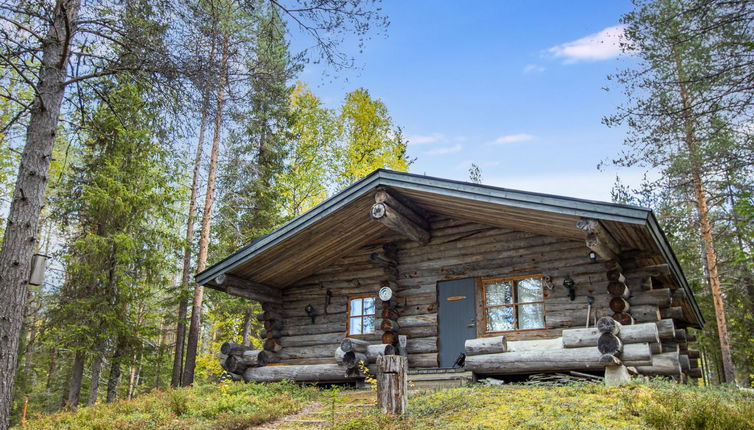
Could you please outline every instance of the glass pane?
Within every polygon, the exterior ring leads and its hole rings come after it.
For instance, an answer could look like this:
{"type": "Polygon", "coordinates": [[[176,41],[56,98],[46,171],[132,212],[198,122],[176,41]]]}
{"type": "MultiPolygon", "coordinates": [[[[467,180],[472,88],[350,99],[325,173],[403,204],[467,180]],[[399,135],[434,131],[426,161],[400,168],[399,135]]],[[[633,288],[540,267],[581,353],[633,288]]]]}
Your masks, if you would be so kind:
{"type": "Polygon", "coordinates": [[[374,325],[375,321],[374,316],[370,316],[368,317],[364,317],[363,320],[363,334],[369,334],[374,333],[375,329],[374,325]]]}
{"type": "Polygon", "coordinates": [[[350,315],[362,315],[362,299],[352,299],[350,303],[350,315]]]}
{"type": "Polygon", "coordinates": [[[514,318],[513,307],[507,306],[505,307],[493,308],[487,309],[487,331],[492,332],[505,331],[514,329],[514,318]]]}
{"type": "Polygon", "coordinates": [[[508,281],[504,282],[498,282],[486,284],[486,306],[493,306],[513,303],[512,298],[512,283],[508,281]]]}
{"type": "Polygon", "coordinates": [[[353,317],[351,318],[350,319],[349,330],[349,334],[352,335],[358,335],[362,334],[362,329],[361,322],[362,318],[358,317],[353,317]]]}
{"type": "Polygon", "coordinates": [[[536,329],[545,327],[544,320],[544,304],[538,304],[518,305],[518,329],[536,329]]]}
{"type": "Polygon", "coordinates": [[[365,298],[364,300],[363,298],[364,310],[364,314],[367,315],[371,315],[375,314],[375,299],[373,298],[365,298]]]}
{"type": "Polygon", "coordinates": [[[528,279],[524,279],[517,281],[517,302],[520,303],[543,301],[543,296],[542,287],[540,278],[530,278],[528,279]]]}

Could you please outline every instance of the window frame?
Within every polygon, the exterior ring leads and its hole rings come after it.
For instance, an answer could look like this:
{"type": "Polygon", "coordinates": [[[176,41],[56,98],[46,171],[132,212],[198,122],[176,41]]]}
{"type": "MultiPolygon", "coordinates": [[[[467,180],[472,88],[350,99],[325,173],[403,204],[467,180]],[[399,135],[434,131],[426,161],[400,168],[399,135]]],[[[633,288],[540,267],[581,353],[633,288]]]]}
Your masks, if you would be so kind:
{"type": "Polygon", "coordinates": [[[543,279],[543,274],[528,274],[530,275],[511,276],[485,279],[481,279],[482,323],[482,333],[485,335],[494,335],[504,333],[523,332],[547,330],[546,321],[546,308],[543,279]],[[518,328],[518,307],[521,305],[529,305],[531,304],[541,304],[543,309],[543,327],[537,328],[522,329],[518,328]],[[488,317],[488,309],[497,308],[502,308],[509,307],[513,308],[513,324],[514,328],[510,330],[494,331],[488,331],[488,327],[487,323],[488,317]],[[487,306],[487,285],[501,282],[512,282],[512,303],[508,304],[487,306]],[[525,279],[539,279],[542,292],[542,300],[529,302],[517,302],[518,296],[517,282],[525,279]]]}
{"type": "MultiPolygon", "coordinates": [[[[366,337],[375,336],[377,329],[376,324],[377,300],[376,296],[372,295],[358,295],[354,296],[347,296],[346,323],[346,337],[366,337]],[[374,299],[375,310],[373,314],[369,314],[351,315],[351,301],[358,299],[366,299],[369,298],[374,299]],[[361,328],[362,334],[351,334],[350,327],[351,329],[351,318],[356,318],[357,316],[361,321],[361,328]],[[369,317],[369,316],[373,317],[374,325],[373,332],[369,333],[363,333],[364,329],[364,317],[369,317]]],[[[363,302],[362,304],[362,313],[363,311],[363,302]]]]}

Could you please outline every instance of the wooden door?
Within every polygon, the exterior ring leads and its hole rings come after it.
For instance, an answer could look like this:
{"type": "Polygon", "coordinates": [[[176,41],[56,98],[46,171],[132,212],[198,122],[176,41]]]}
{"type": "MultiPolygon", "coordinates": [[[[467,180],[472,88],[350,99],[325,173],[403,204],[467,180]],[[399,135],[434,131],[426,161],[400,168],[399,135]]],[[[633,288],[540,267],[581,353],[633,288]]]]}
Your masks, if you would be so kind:
{"type": "Polygon", "coordinates": [[[467,278],[458,280],[438,282],[438,319],[439,341],[439,364],[441,368],[451,368],[460,354],[464,352],[464,346],[466,339],[476,338],[475,287],[475,278],[467,278]]]}

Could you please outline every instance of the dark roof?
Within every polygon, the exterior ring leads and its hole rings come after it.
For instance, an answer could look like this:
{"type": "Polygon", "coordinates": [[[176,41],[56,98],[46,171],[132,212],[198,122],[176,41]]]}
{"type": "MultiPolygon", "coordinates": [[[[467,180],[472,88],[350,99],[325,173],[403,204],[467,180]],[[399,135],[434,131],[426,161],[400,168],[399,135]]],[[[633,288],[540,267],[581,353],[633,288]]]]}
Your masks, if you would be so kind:
{"type": "Polygon", "coordinates": [[[395,188],[402,192],[435,195],[483,204],[562,215],[569,217],[584,217],[645,227],[650,241],[654,244],[663,260],[670,266],[673,276],[685,291],[701,326],[704,320],[677,259],[654,215],[650,209],[629,205],[604,202],[516,190],[388,170],[379,169],[268,234],[256,240],[195,276],[198,284],[206,284],[219,275],[235,270],[252,259],[270,251],[280,244],[353,202],[378,187],[395,188]]]}

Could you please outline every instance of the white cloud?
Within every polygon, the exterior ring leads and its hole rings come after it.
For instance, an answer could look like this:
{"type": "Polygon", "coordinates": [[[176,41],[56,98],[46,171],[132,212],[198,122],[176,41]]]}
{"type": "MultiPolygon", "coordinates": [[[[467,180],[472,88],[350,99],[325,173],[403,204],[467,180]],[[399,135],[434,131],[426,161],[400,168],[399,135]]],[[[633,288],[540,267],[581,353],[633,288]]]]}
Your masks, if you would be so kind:
{"type": "Polygon", "coordinates": [[[580,61],[595,61],[611,59],[621,55],[620,43],[624,38],[625,25],[618,25],[606,28],[597,33],[586,36],[577,40],[565,43],[552,47],[548,51],[557,58],[563,58],[565,63],[574,63],[580,61]]]}
{"type": "Polygon", "coordinates": [[[537,64],[527,64],[522,70],[523,74],[540,73],[546,71],[545,67],[541,66],[537,64]]]}
{"type": "Polygon", "coordinates": [[[491,143],[498,144],[506,144],[513,143],[530,141],[534,139],[534,136],[524,133],[518,133],[520,134],[505,135],[496,139],[491,143]]]}
{"type": "Polygon", "coordinates": [[[458,144],[448,147],[442,147],[423,152],[424,155],[442,155],[460,152],[462,149],[462,144],[458,144]]]}
{"type": "Polygon", "coordinates": [[[410,144],[417,145],[429,144],[433,144],[443,142],[447,140],[444,135],[440,133],[433,133],[428,135],[407,135],[406,138],[410,144]]]}

